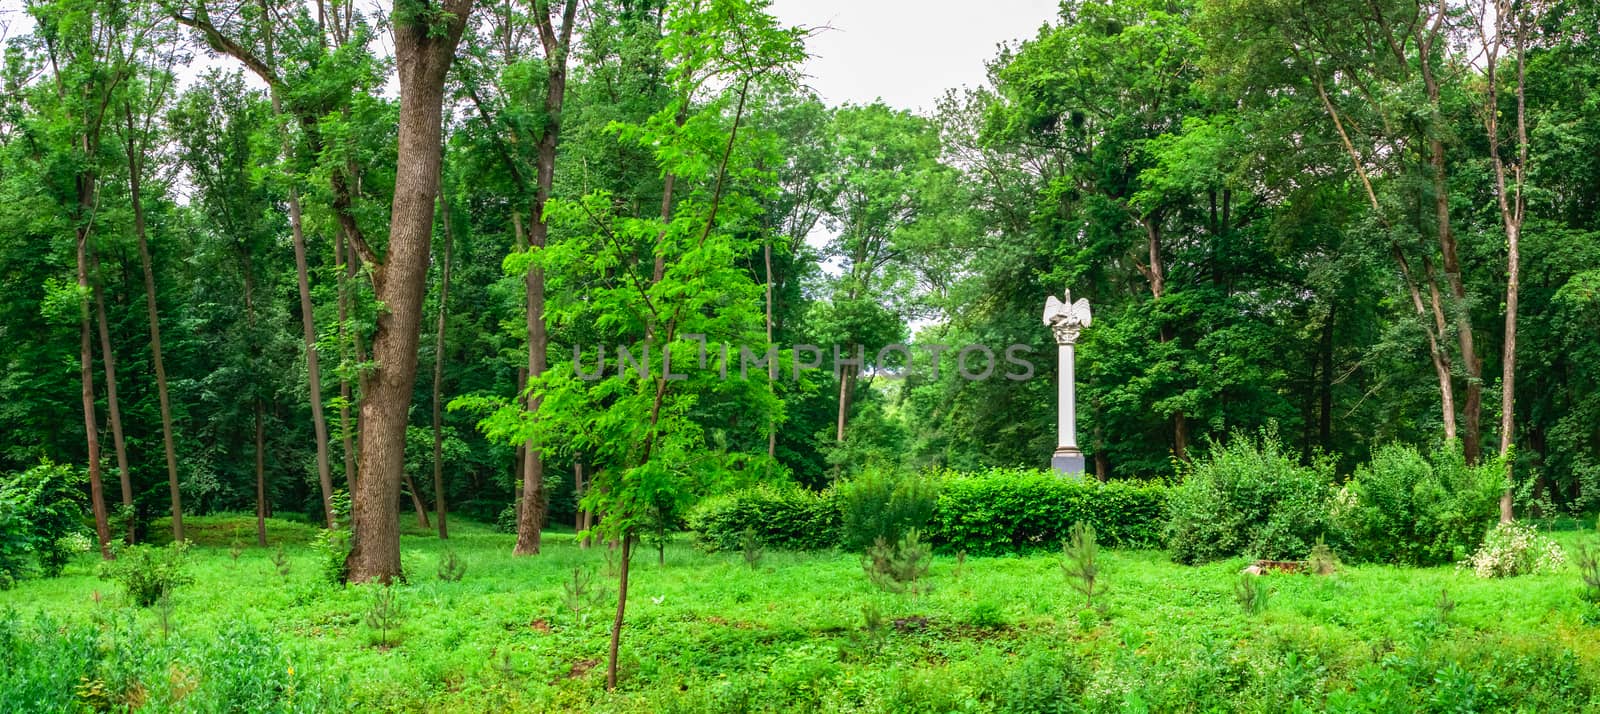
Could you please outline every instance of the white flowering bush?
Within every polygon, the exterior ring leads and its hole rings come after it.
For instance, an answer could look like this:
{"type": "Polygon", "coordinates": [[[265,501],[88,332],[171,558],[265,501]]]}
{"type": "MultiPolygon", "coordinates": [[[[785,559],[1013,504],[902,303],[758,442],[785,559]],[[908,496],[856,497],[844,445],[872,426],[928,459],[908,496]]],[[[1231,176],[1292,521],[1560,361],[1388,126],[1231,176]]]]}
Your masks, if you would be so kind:
{"type": "Polygon", "coordinates": [[[1553,571],[1565,564],[1565,554],[1555,542],[1539,534],[1531,525],[1517,522],[1499,524],[1488,533],[1479,549],[1462,564],[1480,577],[1488,578],[1513,576],[1553,571]]]}

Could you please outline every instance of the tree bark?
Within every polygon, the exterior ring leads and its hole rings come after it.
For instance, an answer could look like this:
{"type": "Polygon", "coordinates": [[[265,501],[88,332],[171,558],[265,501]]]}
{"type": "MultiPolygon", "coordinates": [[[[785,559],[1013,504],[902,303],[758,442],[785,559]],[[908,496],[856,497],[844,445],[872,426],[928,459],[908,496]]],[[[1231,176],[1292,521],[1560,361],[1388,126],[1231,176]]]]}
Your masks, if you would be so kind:
{"type": "Polygon", "coordinates": [[[426,530],[431,528],[426,508],[421,498],[415,482],[412,476],[407,472],[404,477],[405,485],[410,495],[414,508],[417,520],[418,527],[426,530]]]}
{"type": "Polygon", "coordinates": [[[612,625],[608,653],[607,690],[615,690],[617,683],[619,644],[624,621],[629,581],[629,568],[631,557],[632,534],[625,531],[621,536],[621,549],[618,600],[612,625]]]}
{"type": "Polygon", "coordinates": [[[433,449],[433,479],[438,530],[440,539],[448,539],[446,496],[443,477],[442,450],[442,411],[441,406],[443,369],[448,308],[448,296],[452,256],[453,230],[448,200],[441,190],[440,207],[444,241],[434,358],[432,405],[433,449]]]}
{"type": "MultiPolygon", "coordinates": [[[[108,317],[105,305],[102,274],[97,252],[91,250],[91,267],[96,275],[93,291],[96,308],[99,338],[101,345],[103,369],[106,375],[108,410],[121,489],[121,505],[131,514],[134,505],[130,471],[125,444],[117,386],[116,365],[108,324],[108,317]]],[[[135,519],[128,517],[127,543],[135,543],[136,529],[135,519]]]]}
{"type": "MultiPolygon", "coordinates": [[[[80,302],[80,378],[83,413],[85,428],[92,508],[98,542],[103,559],[112,559],[108,516],[102,486],[100,458],[100,449],[93,384],[91,324],[89,304],[85,300],[80,302]]],[[[77,281],[80,292],[87,293],[89,289],[87,248],[88,226],[80,226],[77,230],[77,281]]],[[[85,216],[92,212],[91,188],[87,188],[91,179],[79,176],[80,210],[85,216]]]]}
{"type": "MultiPolygon", "coordinates": [[[[529,250],[538,251],[547,245],[548,227],[545,212],[552,188],[557,148],[559,144],[566,87],[568,54],[578,0],[565,0],[560,30],[555,27],[548,3],[536,4],[535,22],[545,52],[547,77],[544,105],[546,123],[537,143],[535,190],[530,215],[529,250]]],[[[545,514],[542,449],[530,439],[526,445],[522,495],[524,506],[519,514],[518,536],[513,555],[539,554],[541,547],[541,531],[545,514]]],[[[544,314],[545,271],[536,262],[530,269],[526,279],[526,316],[528,336],[528,372],[530,385],[540,379],[546,369],[548,338],[544,314]]],[[[530,392],[527,398],[527,410],[537,418],[541,400],[530,392]]]]}
{"type": "Polygon", "coordinates": [[[144,281],[151,348],[156,379],[163,436],[163,445],[167,469],[174,543],[184,541],[182,499],[175,452],[174,431],[162,346],[152,262],[147,240],[140,182],[142,167],[135,144],[132,106],[124,106],[128,135],[126,142],[127,164],[135,233],[144,281]]]}
{"type": "MultiPolygon", "coordinates": [[[[766,283],[765,318],[766,339],[769,346],[773,345],[774,335],[774,293],[771,237],[763,245],[766,283]]],[[[768,416],[768,461],[767,473],[770,479],[776,460],[776,418],[768,416]]],[[[777,379],[777,367],[776,360],[768,360],[768,391],[775,395],[775,387],[777,379]]]]}
{"type": "MultiPolygon", "coordinates": [[[[1461,438],[1463,451],[1468,464],[1477,464],[1481,454],[1482,361],[1475,351],[1473,329],[1457,248],[1457,241],[1451,227],[1445,149],[1438,127],[1432,127],[1428,143],[1428,160],[1431,168],[1437,239],[1441,250],[1442,268],[1454,302],[1454,317],[1463,369],[1466,374],[1465,394],[1462,411],[1463,427],[1461,438]]],[[[1441,94],[1429,50],[1445,20],[1445,7],[1441,2],[1432,21],[1434,35],[1423,41],[1419,57],[1420,72],[1436,121],[1442,121],[1441,94]]],[[[1445,330],[1440,326],[1439,334],[1444,336],[1445,330]]]]}
{"type": "Polygon", "coordinates": [[[445,77],[472,7],[472,0],[445,0],[439,8],[444,14],[435,27],[424,24],[416,10],[396,0],[393,35],[400,94],[397,155],[387,254],[382,262],[372,267],[375,296],[385,309],[378,317],[372,348],[376,364],[364,387],[359,417],[362,431],[357,489],[352,500],[354,535],[347,563],[349,581],[389,583],[401,576],[397,499],[404,468],[405,433],[416,372],[421,313],[441,163],[442,109],[445,77]]]}
{"type": "MultiPolygon", "coordinates": [[[[348,335],[349,305],[349,284],[355,268],[352,252],[344,247],[345,238],[342,232],[333,239],[338,276],[338,312],[341,361],[347,362],[351,356],[350,349],[354,336],[348,335]]],[[[339,410],[340,433],[342,445],[343,464],[347,493],[354,493],[357,479],[354,430],[350,418],[350,406],[353,402],[352,388],[347,374],[340,373],[341,402],[339,410]]]]}
{"type": "Polygon", "coordinates": [[[259,396],[255,402],[255,465],[257,508],[257,545],[261,547],[267,546],[266,528],[265,521],[267,514],[266,484],[264,462],[264,435],[265,431],[263,413],[264,408],[259,396]]]}
{"type": "Polygon", "coordinates": [[[1503,460],[1507,486],[1500,499],[1500,522],[1509,524],[1514,518],[1514,474],[1513,461],[1517,323],[1520,283],[1520,234],[1525,218],[1526,204],[1524,183],[1529,156],[1525,94],[1525,26],[1518,9],[1505,2],[1495,4],[1495,30],[1492,43],[1483,29],[1483,43],[1488,52],[1485,119],[1494,173],[1498,204],[1507,239],[1507,273],[1501,383],[1500,455],[1503,460]],[[1507,22],[1511,22],[1516,73],[1515,77],[1517,148],[1514,176],[1508,191],[1507,168],[1500,149],[1497,70],[1498,51],[1507,22]]]}

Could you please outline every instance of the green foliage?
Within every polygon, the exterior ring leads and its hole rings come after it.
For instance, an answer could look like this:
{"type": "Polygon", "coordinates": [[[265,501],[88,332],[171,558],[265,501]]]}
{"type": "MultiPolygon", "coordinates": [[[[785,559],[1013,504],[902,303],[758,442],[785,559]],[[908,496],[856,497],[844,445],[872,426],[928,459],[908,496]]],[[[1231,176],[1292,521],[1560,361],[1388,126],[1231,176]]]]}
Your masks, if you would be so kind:
{"type": "Polygon", "coordinates": [[[1169,519],[1164,533],[1174,561],[1191,565],[1236,555],[1282,560],[1303,556],[1326,529],[1332,464],[1322,460],[1305,467],[1287,452],[1275,433],[1269,431],[1255,437],[1238,433],[1226,444],[1216,445],[1184,472],[1181,482],[1170,490],[1167,501],[1169,519]]]}
{"type": "Polygon", "coordinates": [[[838,486],[837,494],[842,520],[842,544],[846,550],[861,550],[881,540],[894,544],[912,530],[926,529],[937,505],[940,483],[937,474],[893,471],[889,469],[870,468],[854,478],[838,486]]]}
{"type": "Polygon", "coordinates": [[[1435,565],[1459,561],[1476,548],[1486,529],[1498,519],[1498,500],[1505,487],[1504,463],[1495,458],[1473,468],[1466,465],[1458,445],[1450,444],[1436,448],[1426,457],[1408,445],[1392,444],[1379,449],[1369,464],[1362,465],[1334,497],[1330,527],[1352,559],[1416,565],[1435,565]]]}
{"type": "Polygon", "coordinates": [[[0,589],[35,572],[51,577],[59,574],[74,552],[72,537],[83,534],[84,498],[80,490],[86,478],[82,471],[45,460],[20,473],[0,477],[0,589]]]}
{"type": "Polygon", "coordinates": [[[1269,592],[1264,576],[1243,573],[1235,584],[1233,594],[1236,602],[1244,613],[1248,615],[1257,615],[1264,611],[1268,605],[1269,592]]]}
{"type": "Polygon", "coordinates": [[[870,582],[883,591],[895,593],[909,592],[915,595],[925,594],[928,586],[919,582],[928,572],[931,565],[931,548],[921,540],[919,529],[910,528],[896,541],[891,543],[880,535],[862,557],[862,566],[870,582]]]}
{"type": "Polygon", "coordinates": [[[705,499],[690,512],[687,521],[699,547],[710,552],[743,550],[746,531],[752,532],[760,546],[786,550],[819,550],[838,546],[842,516],[835,491],[811,492],[792,486],[763,485],[705,499]]]}
{"type": "Polygon", "coordinates": [[[1320,535],[1306,558],[1306,570],[1313,574],[1326,576],[1336,573],[1341,566],[1340,559],[1324,541],[1320,535]]]}
{"type": "Polygon", "coordinates": [[[1581,586],[1580,596],[1584,601],[1600,606],[1600,549],[1596,549],[1591,543],[1579,546],[1575,560],[1578,567],[1581,586]]]}
{"type": "Polygon", "coordinates": [[[758,568],[764,555],[764,548],[754,528],[747,527],[741,536],[741,556],[747,566],[753,570],[758,568]]]}
{"type": "Polygon", "coordinates": [[[292,563],[288,557],[283,545],[280,543],[275,550],[271,557],[275,570],[286,585],[292,570],[292,563]]]}
{"type": "Polygon", "coordinates": [[[1063,544],[1063,558],[1061,568],[1069,586],[1084,596],[1084,608],[1093,608],[1096,594],[1103,594],[1106,589],[1099,581],[1100,567],[1098,560],[1098,547],[1093,527],[1083,522],[1075,522],[1071,528],[1069,537],[1063,544]]]}
{"type": "Polygon", "coordinates": [[[436,574],[438,579],[443,582],[460,582],[463,578],[467,568],[466,561],[456,553],[455,549],[451,548],[446,550],[440,558],[436,574]]]}
{"type": "Polygon", "coordinates": [[[347,561],[351,546],[351,536],[348,530],[340,528],[331,528],[318,531],[312,542],[312,548],[316,555],[319,576],[323,582],[330,585],[341,586],[347,581],[348,570],[347,561]]]}
{"type": "Polygon", "coordinates": [[[1071,656],[1052,650],[1028,653],[1016,666],[1008,669],[998,684],[999,711],[1009,714],[1069,714],[1080,710],[1076,704],[1080,700],[1085,683],[1085,672],[1071,656]]]}
{"type": "Polygon", "coordinates": [[[572,572],[572,578],[562,582],[562,603],[566,610],[571,613],[574,627],[581,627],[587,620],[589,611],[604,604],[607,598],[605,589],[595,584],[593,572],[589,569],[575,566],[572,572]]]}
{"type": "Polygon", "coordinates": [[[368,627],[378,634],[377,646],[387,649],[391,646],[390,633],[400,627],[405,615],[403,606],[396,596],[396,587],[389,585],[373,587],[373,596],[364,618],[368,627]]]}
{"type": "Polygon", "coordinates": [[[163,547],[144,545],[128,546],[117,550],[115,559],[101,564],[99,574],[102,579],[115,580],[120,584],[131,601],[139,607],[150,607],[163,598],[169,598],[176,589],[194,583],[194,577],[190,572],[189,542],[183,541],[163,547]]]}
{"type": "MultiPolygon", "coordinates": [[[[1068,539],[1071,524],[1081,521],[1093,527],[1099,540],[1115,546],[1149,547],[1158,544],[1167,488],[1154,483],[1079,481],[1036,470],[995,469],[968,475],[945,473],[937,476],[938,496],[925,532],[929,542],[948,550],[988,555],[1051,547],[1068,539]]],[[[754,531],[763,546],[785,550],[816,550],[846,546],[840,489],[814,493],[791,487],[760,486],[706,499],[688,516],[698,546],[709,551],[739,550],[746,529],[754,531]]],[[[877,481],[872,490],[878,503],[895,499],[892,479],[877,481]]],[[[860,515],[867,528],[880,527],[904,518],[879,516],[865,510],[860,515]]],[[[901,501],[908,513],[918,513],[922,502],[901,501]]],[[[923,476],[928,482],[912,487],[925,494],[934,478],[923,476]]]]}
{"type": "Polygon", "coordinates": [[[1168,489],[1158,484],[1126,481],[1099,482],[1064,478],[1046,471],[1022,469],[995,469],[968,475],[949,474],[944,478],[929,534],[932,541],[948,549],[963,550],[978,556],[1053,547],[1069,538],[1071,524],[1082,522],[1094,530],[1100,542],[1119,547],[1154,547],[1159,541],[1168,489]]]}

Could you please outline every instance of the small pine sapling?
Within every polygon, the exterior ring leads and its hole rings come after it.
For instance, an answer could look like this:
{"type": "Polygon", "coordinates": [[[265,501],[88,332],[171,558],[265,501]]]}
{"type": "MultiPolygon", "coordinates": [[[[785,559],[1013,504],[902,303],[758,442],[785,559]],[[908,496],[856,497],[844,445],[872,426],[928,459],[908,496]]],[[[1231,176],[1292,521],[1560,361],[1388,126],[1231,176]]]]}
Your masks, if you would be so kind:
{"type": "Polygon", "coordinates": [[[1588,545],[1578,547],[1576,560],[1583,589],[1581,593],[1582,598],[1591,603],[1600,604],[1600,551],[1588,545]]]}
{"type": "Polygon", "coordinates": [[[447,582],[459,582],[463,579],[467,566],[465,560],[459,557],[452,548],[447,548],[440,560],[437,571],[437,576],[440,581],[447,582]]]}
{"type": "Polygon", "coordinates": [[[1098,548],[1095,531],[1091,525],[1080,521],[1071,526],[1068,539],[1063,545],[1064,558],[1060,565],[1069,586],[1085,597],[1084,609],[1094,608],[1094,596],[1104,594],[1107,589],[1099,580],[1098,548]]]}
{"type": "Polygon", "coordinates": [[[1436,618],[1439,625],[1448,625],[1450,621],[1451,616],[1457,605],[1455,601],[1450,598],[1447,589],[1441,589],[1441,596],[1436,605],[1436,618]]]}
{"type": "Polygon", "coordinates": [[[403,616],[403,609],[395,595],[393,586],[384,585],[375,589],[373,601],[366,616],[366,625],[379,632],[379,648],[387,649],[391,646],[389,636],[390,630],[397,630],[403,616]]]}
{"type": "Polygon", "coordinates": [[[288,557],[282,544],[280,542],[271,558],[271,562],[286,585],[292,569],[292,564],[288,557]]]}
{"type": "Polygon", "coordinates": [[[743,560],[749,568],[753,570],[758,569],[764,554],[764,548],[754,528],[747,527],[741,535],[741,547],[743,560]]]}
{"type": "Polygon", "coordinates": [[[1268,598],[1268,590],[1265,582],[1260,576],[1246,574],[1235,584],[1234,591],[1235,600],[1246,615],[1257,615],[1266,610],[1268,598]]]}
{"type": "Polygon", "coordinates": [[[1307,558],[1307,572],[1323,576],[1335,574],[1341,565],[1337,556],[1325,542],[1320,535],[1307,558]]]}
{"type": "Polygon", "coordinates": [[[921,541],[921,535],[918,529],[912,528],[898,542],[891,544],[879,536],[863,557],[863,568],[872,583],[886,592],[899,593],[909,592],[914,595],[921,595],[927,591],[927,585],[919,582],[928,573],[931,563],[931,548],[921,541]]]}
{"type": "Polygon", "coordinates": [[[574,627],[581,627],[587,616],[587,611],[602,604],[606,597],[604,590],[594,586],[592,573],[582,568],[573,568],[572,580],[563,582],[563,603],[567,610],[572,613],[574,627]]]}

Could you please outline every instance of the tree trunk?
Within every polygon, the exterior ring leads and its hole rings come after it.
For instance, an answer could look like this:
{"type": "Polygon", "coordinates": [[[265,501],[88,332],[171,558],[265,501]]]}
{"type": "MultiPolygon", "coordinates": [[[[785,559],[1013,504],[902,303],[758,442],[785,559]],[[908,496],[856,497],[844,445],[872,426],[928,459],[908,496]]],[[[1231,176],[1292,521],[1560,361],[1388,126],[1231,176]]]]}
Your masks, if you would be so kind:
{"type": "MultiPolygon", "coordinates": [[[[83,413],[85,428],[92,508],[98,542],[103,559],[111,559],[109,523],[101,479],[100,450],[93,384],[91,328],[90,311],[87,301],[82,301],[80,311],[80,378],[83,413]]],[[[87,248],[88,226],[80,226],[77,230],[77,280],[80,291],[86,293],[89,289],[87,248]]],[[[80,208],[85,216],[91,212],[87,207],[92,205],[84,187],[88,180],[80,176],[80,208]]]]}
{"type": "MultiPolygon", "coordinates": [[[[130,472],[125,445],[117,386],[116,366],[104,297],[103,282],[97,252],[91,251],[91,267],[96,275],[93,291],[96,308],[99,337],[101,345],[103,369],[106,375],[108,410],[120,480],[122,507],[130,514],[134,506],[130,472]]],[[[127,525],[127,543],[135,542],[136,522],[130,515],[127,525]]]]}
{"type": "Polygon", "coordinates": [[[836,442],[841,445],[845,442],[848,415],[853,394],[854,372],[854,367],[847,365],[840,372],[839,381],[838,404],[836,419],[836,442]]]}
{"type": "MultiPolygon", "coordinates": [[[[338,312],[341,361],[347,361],[350,357],[350,346],[355,336],[348,335],[349,293],[350,280],[355,270],[352,252],[346,249],[344,235],[340,231],[333,240],[338,276],[338,312]]],[[[356,464],[355,437],[350,418],[350,406],[353,402],[352,388],[347,374],[340,373],[340,390],[341,400],[339,415],[344,474],[348,493],[354,494],[357,477],[356,464]]]]}
{"type": "Polygon", "coordinates": [[[621,549],[618,598],[609,643],[607,673],[607,690],[615,690],[617,683],[619,645],[625,614],[629,581],[629,568],[631,557],[632,535],[625,531],[621,536],[621,549]]]}
{"type": "Polygon", "coordinates": [[[267,516],[267,505],[264,460],[264,432],[263,403],[258,397],[255,403],[255,465],[257,508],[257,545],[261,547],[267,546],[266,529],[265,520],[267,516]]]}
{"type": "Polygon", "coordinates": [[[1524,185],[1530,149],[1526,125],[1525,22],[1517,13],[1497,12],[1494,44],[1484,43],[1490,47],[1485,115],[1495,175],[1499,206],[1507,238],[1507,263],[1506,308],[1503,340],[1501,389],[1500,455],[1503,459],[1507,486],[1500,499],[1500,521],[1509,524],[1514,518],[1514,473],[1512,448],[1515,434],[1514,409],[1515,404],[1516,340],[1520,283],[1520,232],[1525,219],[1526,202],[1524,185]],[[1496,55],[1504,28],[1503,21],[1512,23],[1516,73],[1515,84],[1518,145],[1512,196],[1508,191],[1506,166],[1501,154],[1498,126],[1498,88],[1495,77],[1496,55]]]}
{"type": "MultiPolygon", "coordinates": [[[[258,393],[254,400],[255,442],[255,465],[257,512],[257,545],[264,548],[267,544],[265,520],[268,514],[265,475],[265,433],[263,401],[258,393]]],[[[255,339],[256,315],[254,304],[254,285],[248,250],[243,255],[243,293],[247,314],[247,323],[251,332],[253,346],[258,341],[255,339]]],[[[255,364],[260,352],[259,348],[252,346],[252,366],[259,370],[259,364],[255,364]]]]}
{"type": "MultiPolygon", "coordinates": [[[[1428,159],[1431,168],[1437,239],[1441,250],[1442,268],[1454,302],[1454,318],[1466,381],[1462,415],[1464,423],[1461,438],[1465,458],[1468,464],[1477,464],[1481,454],[1482,361],[1475,351],[1473,329],[1457,248],[1457,241],[1451,227],[1445,148],[1436,126],[1428,142],[1428,159]]],[[[1419,57],[1419,68],[1436,121],[1442,122],[1441,93],[1428,48],[1441,35],[1435,34],[1424,42],[1419,57]]],[[[1441,3],[1434,18],[1432,32],[1438,33],[1444,22],[1445,6],[1441,3]]],[[[1438,331],[1442,337],[1446,332],[1441,326],[1438,331]]]]}
{"type": "MultiPolygon", "coordinates": [[[[545,51],[547,77],[544,110],[546,123],[537,143],[535,190],[530,215],[529,250],[538,251],[547,246],[548,228],[545,212],[552,188],[566,86],[568,54],[578,0],[567,0],[563,9],[563,23],[558,32],[550,13],[549,2],[539,5],[534,19],[545,51]]],[[[541,533],[545,512],[542,449],[530,439],[526,445],[523,487],[523,509],[519,515],[518,535],[513,555],[539,554],[541,547],[541,533]]],[[[526,316],[528,336],[528,371],[530,384],[537,382],[546,370],[548,338],[544,314],[544,269],[536,263],[530,269],[526,279],[526,316]]],[[[530,393],[527,399],[527,409],[537,419],[541,399],[530,393]]]]}
{"type": "Polygon", "coordinates": [[[447,511],[442,460],[442,413],[441,404],[443,369],[448,308],[448,295],[452,255],[453,231],[448,201],[441,190],[440,207],[445,239],[443,253],[434,358],[432,406],[433,446],[433,479],[438,530],[440,539],[448,539],[446,516],[447,511]]]}
{"type": "Polygon", "coordinates": [[[401,575],[397,504],[399,485],[404,473],[405,432],[416,373],[422,299],[425,286],[441,161],[442,109],[445,77],[471,9],[472,0],[448,0],[442,3],[443,19],[431,25],[397,0],[393,33],[400,94],[398,146],[387,253],[383,262],[372,267],[375,297],[386,308],[378,317],[372,352],[376,364],[363,389],[359,420],[362,431],[357,489],[352,500],[354,536],[347,562],[349,581],[390,583],[401,575]]]}
{"type": "Polygon", "coordinates": [[[151,350],[156,378],[168,480],[174,543],[184,541],[183,515],[180,484],[177,470],[172,418],[162,346],[152,262],[148,246],[140,185],[142,166],[137,153],[133,136],[134,127],[131,107],[125,105],[126,126],[129,133],[126,144],[130,191],[136,239],[144,281],[151,350]]]}
{"type": "Polygon", "coordinates": [[[421,498],[413,477],[407,472],[404,477],[405,485],[410,495],[414,508],[417,520],[418,527],[426,530],[431,528],[426,508],[421,498]]]}
{"type": "MultiPolygon", "coordinates": [[[[774,294],[771,238],[763,245],[766,283],[765,325],[767,344],[772,346],[774,338],[774,294]]],[[[768,416],[768,461],[767,473],[770,479],[776,460],[776,418],[768,416]]],[[[768,360],[768,390],[775,395],[775,387],[777,379],[777,360],[768,360]]]]}

